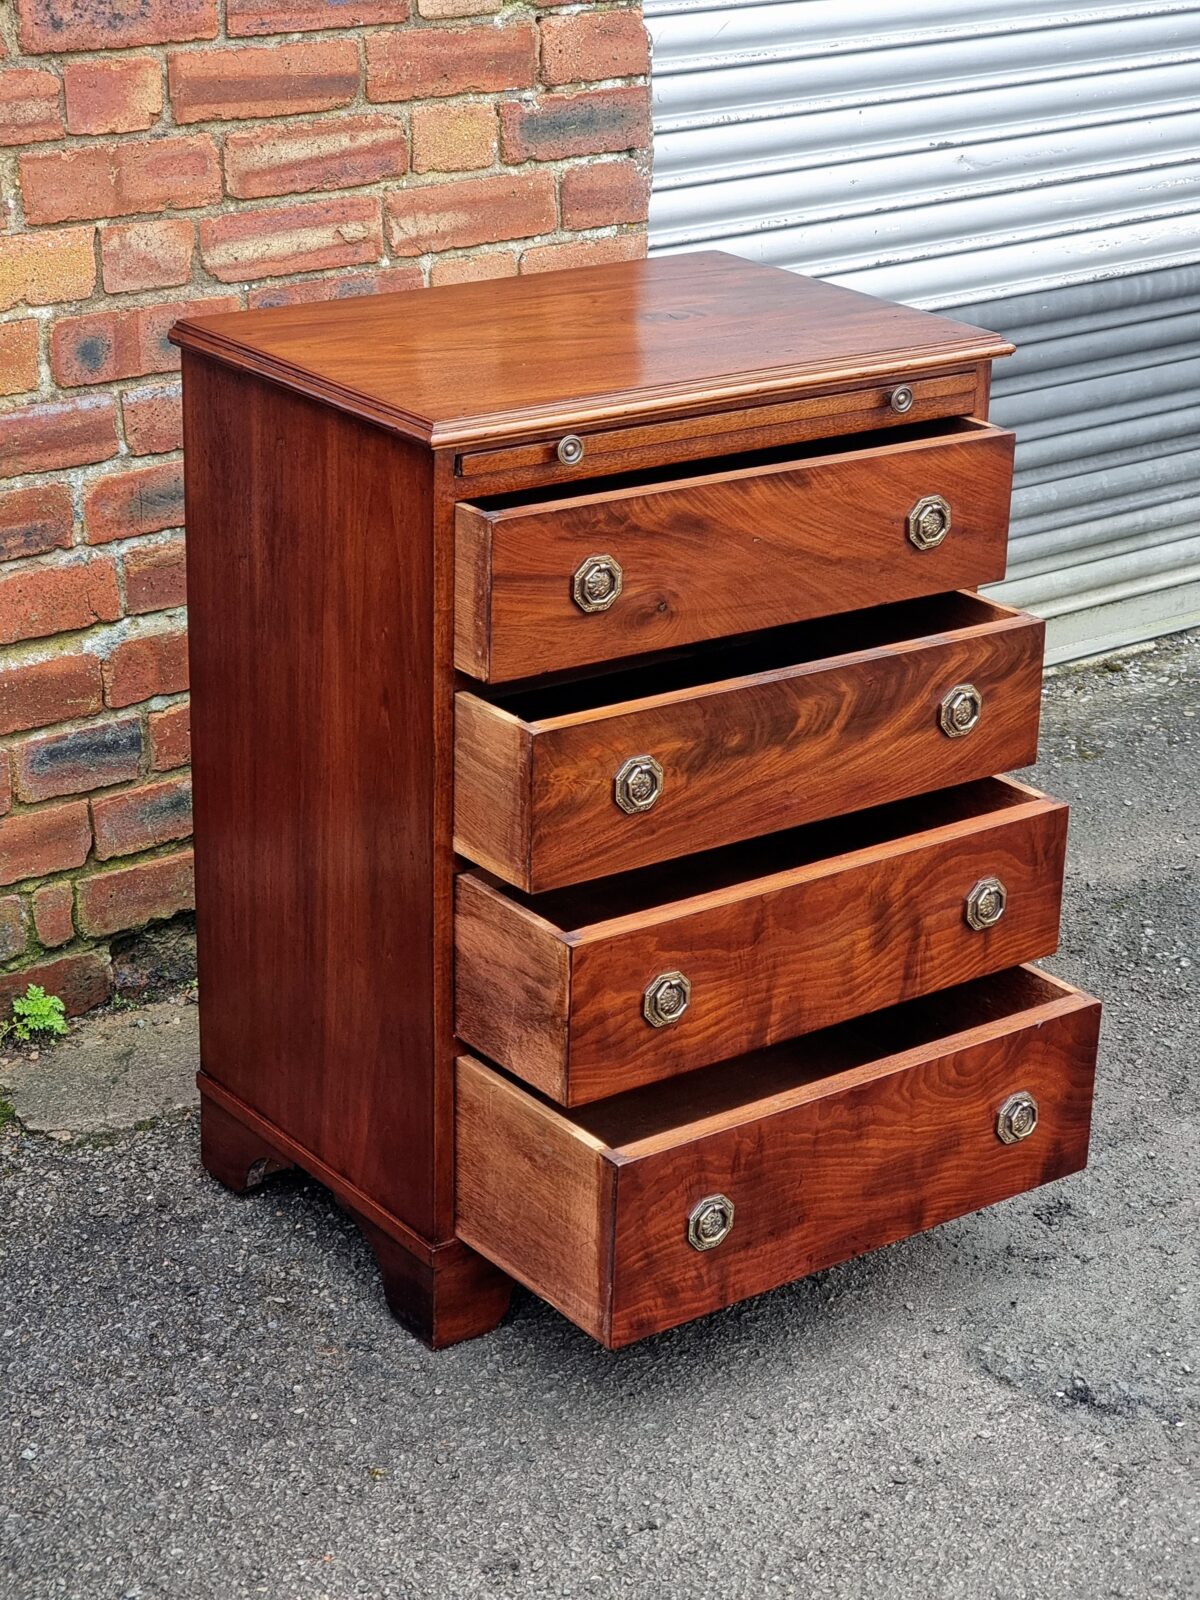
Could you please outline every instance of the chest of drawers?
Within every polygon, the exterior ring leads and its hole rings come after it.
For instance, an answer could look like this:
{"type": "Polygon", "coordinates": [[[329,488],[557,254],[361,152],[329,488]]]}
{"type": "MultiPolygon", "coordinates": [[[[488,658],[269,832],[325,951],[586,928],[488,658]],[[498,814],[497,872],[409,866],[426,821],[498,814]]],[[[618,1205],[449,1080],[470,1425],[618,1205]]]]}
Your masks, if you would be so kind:
{"type": "Polygon", "coordinates": [[[1042,625],[974,591],[1004,574],[1013,437],[987,421],[990,364],[1010,348],[998,336],[714,252],[501,282],[224,316],[176,326],[183,353],[205,1166],[238,1191],[295,1164],[328,1186],[369,1238],[395,1315],[435,1347],[488,1331],[520,1280],[604,1343],[615,1347],[1077,1170],[1086,1162],[1099,1004],[1031,965],[1057,944],[1066,807],[998,774],[1035,758],[1041,677],[1042,625]]]}

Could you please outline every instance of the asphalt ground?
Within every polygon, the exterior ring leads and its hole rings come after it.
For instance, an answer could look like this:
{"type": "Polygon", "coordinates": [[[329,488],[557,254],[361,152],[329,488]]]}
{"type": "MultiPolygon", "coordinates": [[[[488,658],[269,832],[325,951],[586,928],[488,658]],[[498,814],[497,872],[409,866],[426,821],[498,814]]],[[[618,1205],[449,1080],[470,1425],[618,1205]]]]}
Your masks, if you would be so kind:
{"type": "Polygon", "coordinates": [[[224,1193],[199,1168],[195,1110],[173,1110],[168,1080],[187,1085],[178,1025],[162,1007],[143,1020],[142,1062],[152,1120],[140,1128],[129,1065],[113,1068],[115,1028],[85,1022],[62,1055],[14,1066],[16,1104],[42,1132],[11,1122],[0,1146],[3,1432],[0,1478],[0,1594],[27,1600],[184,1600],[521,1597],[733,1600],[753,1596],[1155,1600],[1200,1594],[1197,1476],[1197,1119],[1200,638],[1193,635],[1049,682],[1037,783],[1074,802],[1064,933],[1052,970],[1103,995],[1106,1009],[1090,1168],[1083,1174],[612,1355],[527,1294],[493,1336],[432,1355],[389,1320],[366,1247],[317,1185],[291,1174],[243,1200],[224,1193]],[[72,1094],[44,1086],[68,1068],[117,1085],[71,1123],[72,1094]]]}

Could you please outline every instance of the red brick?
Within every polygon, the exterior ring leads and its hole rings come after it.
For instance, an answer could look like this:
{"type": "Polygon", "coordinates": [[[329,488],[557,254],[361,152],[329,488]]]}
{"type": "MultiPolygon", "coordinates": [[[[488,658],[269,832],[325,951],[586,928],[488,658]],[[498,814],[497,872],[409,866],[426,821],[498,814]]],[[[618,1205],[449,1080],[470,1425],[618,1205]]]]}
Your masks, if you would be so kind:
{"type": "Polygon", "coordinates": [[[192,798],[190,777],[152,783],[91,801],[96,857],[101,860],[137,853],[161,844],[189,837],[192,831],[192,798]]]}
{"type": "Polygon", "coordinates": [[[517,275],[517,258],[511,250],[486,252],[468,257],[451,257],[435,261],[431,266],[430,281],[433,286],[493,279],[517,275]]]}
{"type": "Polygon", "coordinates": [[[73,888],[69,882],[59,881],[37,889],[32,896],[32,906],[35,931],[40,944],[46,948],[55,948],[69,942],[74,936],[73,912],[74,906],[73,888]]]}
{"type": "Polygon", "coordinates": [[[28,940],[27,920],[24,903],[19,895],[10,895],[0,898],[0,960],[6,961],[18,955],[24,950],[28,940]]]}
{"type": "Polygon", "coordinates": [[[88,716],[102,708],[100,665],[96,656],[87,653],[57,656],[0,670],[0,735],[88,716]]]}
{"type": "Polygon", "coordinates": [[[408,0],[227,0],[227,32],[232,37],[344,28],[366,25],[405,22],[409,15],[408,0]]]}
{"type": "Polygon", "coordinates": [[[186,579],[185,548],[183,539],[175,539],[162,544],[128,550],[124,559],[126,609],[129,614],[141,614],[186,605],[186,579]]]}
{"type": "Polygon", "coordinates": [[[414,187],[392,195],[386,202],[392,250],[399,255],[417,255],[426,251],[462,248],[554,231],[558,219],[553,173],[547,172],[507,174],[414,187]]]}
{"type": "Polygon", "coordinates": [[[18,146],[61,137],[64,130],[59,94],[59,82],[55,74],[39,69],[14,68],[0,71],[0,146],[18,146]]]}
{"type": "Polygon", "coordinates": [[[533,25],[524,23],[498,27],[489,23],[456,28],[421,28],[367,36],[367,98],[372,101],[401,101],[474,92],[510,91],[534,85],[536,68],[536,40],[533,25]]]}
{"type": "Polygon", "coordinates": [[[7,816],[0,824],[0,883],[7,884],[50,873],[75,868],[83,864],[92,845],[87,801],[77,801],[7,816]]]}
{"type": "Polygon", "coordinates": [[[541,80],[551,85],[642,75],[649,73],[649,50],[647,34],[639,11],[605,11],[546,18],[541,24],[541,80]]]}
{"type": "Polygon", "coordinates": [[[66,62],[63,69],[67,127],[72,134],[100,134],[146,130],[160,117],[163,107],[162,68],[156,57],[118,57],[109,59],[66,62]]]}
{"type": "Polygon", "coordinates": [[[111,558],[92,558],[59,566],[32,566],[18,569],[0,579],[0,645],[89,627],[98,621],[114,621],[121,615],[115,565],[111,558]]]}
{"type": "Polygon", "coordinates": [[[90,296],[96,277],[92,227],[73,227],[46,233],[0,235],[0,312],[17,305],[41,306],[90,296]]]}
{"type": "Polygon", "coordinates": [[[503,0],[418,0],[418,11],[423,18],[440,20],[459,19],[489,14],[494,14],[502,9],[503,0]]]}
{"type": "Polygon", "coordinates": [[[325,41],[169,53],[168,62],[169,97],[177,123],[283,115],[343,107],[353,100],[359,89],[359,65],[357,45],[351,38],[325,41]]]}
{"type": "Polygon", "coordinates": [[[105,290],[109,294],[185,284],[191,278],[194,231],[193,222],[183,219],[161,219],[112,225],[101,229],[101,270],[105,290]]]}
{"type": "Polygon", "coordinates": [[[575,240],[532,247],[522,254],[520,270],[523,275],[545,271],[602,265],[609,263],[642,258],[646,252],[646,241],[643,233],[627,233],[595,240],[575,240]]]}
{"type": "Polygon", "coordinates": [[[561,202],[562,224],[565,229],[584,229],[646,220],[649,195],[649,179],[632,160],[619,159],[611,161],[583,163],[564,171],[561,182],[561,202]]]}
{"type": "Polygon", "coordinates": [[[113,474],[94,480],[84,494],[83,512],[86,543],[94,545],[147,534],[182,525],[184,518],[184,492],[182,462],[174,461],[113,474]]]}
{"type": "Polygon", "coordinates": [[[24,50],[33,53],[115,49],[216,37],[218,0],[83,0],[20,0],[19,40],[24,50]]]}
{"type": "Polygon", "coordinates": [[[182,446],[182,420],[180,388],[178,384],[128,389],[121,398],[125,437],[131,454],[146,455],[176,450],[182,446]]]}
{"type": "Polygon", "coordinates": [[[227,215],[203,219],[200,224],[201,253],[206,269],[223,283],[354,265],[378,260],[382,253],[383,243],[378,200],[372,197],[349,197],[281,207],[248,209],[227,215]]]}
{"type": "Polygon", "coordinates": [[[228,193],[244,199],[300,192],[353,187],[404,174],[407,169],[407,140],[403,124],[397,118],[378,114],[342,117],[230,133],[225,144],[225,168],[228,193]]]}
{"type": "Polygon", "coordinates": [[[73,506],[70,488],[61,482],[14,490],[0,496],[0,562],[41,554],[70,545],[73,528],[73,506]]]}
{"type": "Polygon", "coordinates": [[[138,776],[143,746],[141,721],[135,714],[127,717],[92,721],[78,729],[26,739],[14,749],[15,791],[19,798],[30,803],[132,780],[138,776]]]}
{"type": "Polygon", "coordinates": [[[503,150],[506,161],[555,160],[569,157],[646,148],[650,137],[650,93],[644,86],[586,91],[567,95],[549,95],[530,105],[515,101],[502,104],[500,111],[503,150]]]}
{"type": "Polygon", "coordinates": [[[188,689],[187,634],[181,633],[150,634],[128,639],[115,647],[103,668],[107,704],[112,707],[123,707],[160,695],[178,693],[188,689]]]}
{"type": "Polygon", "coordinates": [[[93,874],[77,881],[78,920],[82,932],[93,937],[100,937],[168,918],[194,906],[192,851],[188,850],[93,874]]]}
{"type": "Polygon", "coordinates": [[[38,356],[38,325],[36,319],[23,319],[18,321],[0,324],[0,395],[26,393],[36,389],[39,381],[38,356]]]}
{"type": "Polygon", "coordinates": [[[381,293],[399,292],[424,286],[423,274],[417,265],[407,265],[403,267],[382,269],[376,272],[355,274],[340,274],[292,283],[273,283],[249,292],[247,302],[250,309],[309,303],[381,293]]]}
{"type": "Polygon", "coordinates": [[[86,399],[29,406],[0,413],[0,459],[9,475],[57,469],[103,461],[117,453],[115,404],[109,395],[86,399]]]}
{"type": "Polygon", "coordinates": [[[16,996],[24,993],[29,983],[34,983],[62,999],[68,1016],[79,1015],[106,1002],[110,998],[113,987],[111,963],[107,951],[92,949],[74,953],[46,962],[38,962],[0,978],[0,1007],[6,1010],[16,996]]]}
{"type": "Polygon", "coordinates": [[[51,369],[57,382],[66,387],[111,381],[178,369],[180,363],[179,350],[169,342],[168,335],[175,321],[185,315],[199,317],[239,308],[238,297],[227,295],[194,300],[167,302],[124,311],[109,310],[58,319],[51,333],[51,369]]]}
{"type": "Polygon", "coordinates": [[[493,165],[498,154],[498,126],[494,105],[484,102],[464,102],[449,104],[429,104],[414,107],[412,113],[413,165],[417,172],[478,170],[493,165]]]}
{"type": "Polygon", "coordinates": [[[22,155],[18,161],[27,222],[34,224],[132,215],[211,204],[221,197],[220,165],[215,143],[209,134],[192,134],[111,144],[92,144],[65,150],[22,155]]]}
{"type": "Polygon", "coordinates": [[[148,718],[151,747],[151,767],[157,771],[169,770],[188,764],[190,757],[190,705],[188,701],[181,701],[159,712],[151,712],[148,718]]]}

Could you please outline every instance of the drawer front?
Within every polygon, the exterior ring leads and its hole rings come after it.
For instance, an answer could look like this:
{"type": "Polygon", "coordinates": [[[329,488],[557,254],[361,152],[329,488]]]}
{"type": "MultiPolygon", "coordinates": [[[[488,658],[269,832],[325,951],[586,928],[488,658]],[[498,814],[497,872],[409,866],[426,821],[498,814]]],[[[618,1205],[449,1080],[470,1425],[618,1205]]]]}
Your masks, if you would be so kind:
{"type": "MultiPolygon", "coordinates": [[[[951,821],[704,893],[702,880],[692,895],[646,909],[588,918],[595,890],[574,891],[576,918],[553,921],[539,898],[523,904],[475,873],[458,879],[455,920],[457,1033],[467,1043],[564,1105],[580,1105],[1050,954],[1057,943],[1068,808],[1019,785],[983,784],[972,813],[951,821]]],[[[942,796],[896,808],[907,825],[920,810],[951,811],[942,796]]],[[[676,870],[679,890],[685,893],[696,870],[691,860],[676,870]]]]}
{"type": "Polygon", "coordinates": [[[816,1036],[810,1047],[784,1046],[765,1067],[751,1057],[695,1075],[705,1081],[638,1091],[569,1116],[469,1057],[458,1069],[457,1229],[464,1241],[614,1348],[1076,1171],[1086,1164],[1099,1015],[1098,1003],[1032,969],[1019,969],[952,993],[950,1031],[937,1038],[938,1007],[926,1011],[915,1047],[873,1058],[870,1041],[889,1039],[890,1011],[877,1022],[816,1036]],[[831,1057],[842,1069],[805,1082],[806,1065],[824,1065],[831,1057]]]}
{"type": "MultiPolygon", "coordinates": [[[[465,692],[456,696],[456,849],[505,880],[531,892],[598,877],[1026,765],[1036,758],[1044,627],[1034,619],[975,599],[982,623],[841,656],[531,722],[465,692]],[[944,731],[965,685],[971,686],[982,708],[975,725],[958,737],[944,731]],[[655,796],[648,809],[635,809],[647,789],[655,796]],[[660,778],[647,777],[646,758],[656,764],[660,778]]],[[[646,668],[646,688],[654,683],[654,669],[646,668]]]]}
{"type": "Polygon", "coordinates": [[[718,451],[728,453],[793,444],[798,440],[831,437],[959,416],[986,417],[991,364],[987,363],[930,375],[910,374],[787,400],[684,415],[674,420],[596,429],[580,423],[574,433],[584,446],[582,455],[564,460],[557,451],[563,434],[529,442],[461,453],[456,459],[456,473],[466,481],[485,479],[513,489],[531,483],[555,482],[657,466],[664,459],[695,459],[718,451]],[[893,403],[898,388],[912,394],[909,403],[893,403]]]}
{"type": "Polygon", "coordinates": [[[942,436],[561,499],[544,499],[492,509],[468,504],[458,506],[456,532],[456,663],[465,673],[498,682],[949,590],[977,587],[1004,577],[1014,436],[981,423],[942,436]]]}

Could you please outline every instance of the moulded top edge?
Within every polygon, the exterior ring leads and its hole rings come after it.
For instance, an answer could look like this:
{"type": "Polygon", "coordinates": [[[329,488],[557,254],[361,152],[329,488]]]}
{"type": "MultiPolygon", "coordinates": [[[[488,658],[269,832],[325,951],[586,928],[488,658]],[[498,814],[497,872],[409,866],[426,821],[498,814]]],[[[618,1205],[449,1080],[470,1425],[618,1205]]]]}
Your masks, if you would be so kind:
{"type": "Polygon", "coordinates": [[[436,447],[480,446],[564,428],[663,419],[850,382],[877,374],[904,375],[1005,356],[1013,347],[997,334],[718,252],[704,252],[508,279],[179,320],[170,336],[181,347],[274,381],[436,447]]]}

